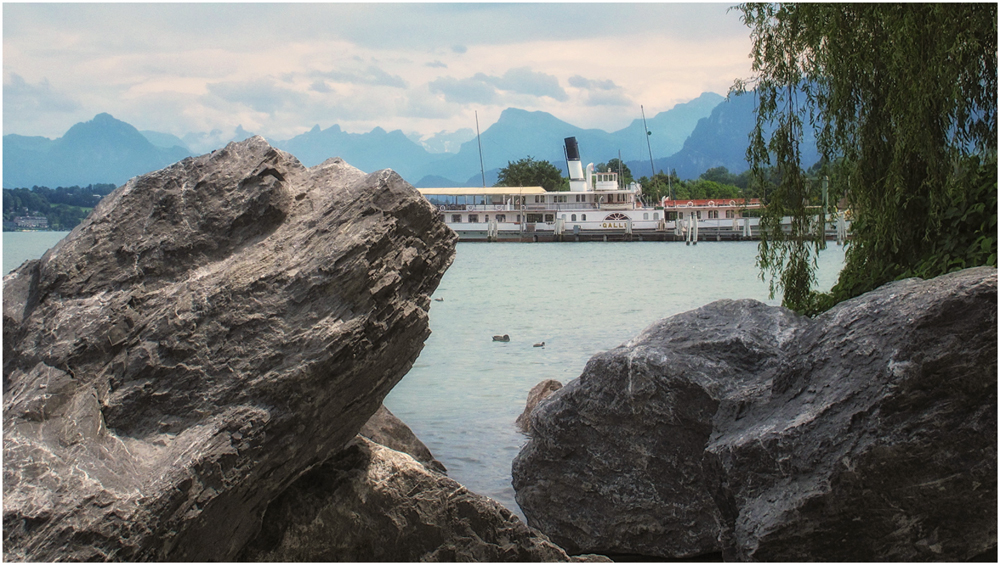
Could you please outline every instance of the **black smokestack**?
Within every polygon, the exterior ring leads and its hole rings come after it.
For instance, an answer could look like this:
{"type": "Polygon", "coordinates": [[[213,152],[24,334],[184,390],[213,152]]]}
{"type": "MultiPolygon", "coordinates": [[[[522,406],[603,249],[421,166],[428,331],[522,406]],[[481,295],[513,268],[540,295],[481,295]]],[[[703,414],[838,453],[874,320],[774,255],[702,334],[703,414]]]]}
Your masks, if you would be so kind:
{"type": "Polygon", "coordinates": [[[567,160],[574,161],[579,161],[580,159],[579,149],[577,141],[574,137],[569,137],[564,139],[567,155],[567,160]]]}

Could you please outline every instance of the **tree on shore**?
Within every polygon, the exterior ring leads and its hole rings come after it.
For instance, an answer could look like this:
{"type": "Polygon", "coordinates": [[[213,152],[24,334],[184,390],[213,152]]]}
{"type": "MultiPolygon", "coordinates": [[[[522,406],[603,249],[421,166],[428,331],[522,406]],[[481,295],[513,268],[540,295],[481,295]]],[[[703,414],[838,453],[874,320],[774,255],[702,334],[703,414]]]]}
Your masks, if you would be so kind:
{"type": "Polygon", "coordinates": [[[508,166],[500,169],[496,186],[541,186],[547,191],[553,191],[568,190],[568,182],[564,182],[560,170],[547,161],[535,161],[532,156],[513,162],[508,161],[508,166]]]}
{"type": "Polygon", "coordinates": [[[997,178],[997,8],[995,4],[743,4],[738,7],[752,34],[752,77],[735,83],[732,93],[754,92],[757,99],[757,120],[747,153],[753,190],[767,195],[758,260],[762,278],[769,275],[772,296],[781,291],[785,307],[813,314],[893,280],[909,276],[932,277],[965,267],[996,264],[997,178]],[[815,213],[807,210],[809,189],[799,151],[804,127],[814,127],[825,165],[820,175],[830,177],[830,204],[846,196],[853,214],[852,237],[839,280],[829,295],[812,292],[819,242],[815,213]],[[783,216],[792,216],[791,232],[783,232],[779,225],[783,216]]]}

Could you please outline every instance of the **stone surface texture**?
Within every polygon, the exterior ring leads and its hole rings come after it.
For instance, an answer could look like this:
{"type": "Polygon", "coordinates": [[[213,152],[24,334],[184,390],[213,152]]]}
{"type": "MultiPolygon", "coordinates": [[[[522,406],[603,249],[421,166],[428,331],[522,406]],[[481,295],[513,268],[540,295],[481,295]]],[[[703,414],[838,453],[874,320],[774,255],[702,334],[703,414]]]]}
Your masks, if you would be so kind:
{"type": "Polygon", "coordinates": [[[525,434],[530,433],[530,415],[540,402],[551,396],[551,394],[560,389],[563,385],[557,380],[547,379],[534,386],[529,392],[526,402],[525,408],[521,415],[515,420],[515,424],[519,431],[525,434]]]}
{"type": "Polygon", "coordinates": [[[383,405],[371,417],[359,431],[359,435],[388,448],[408,454],[429,468],[443,474],[447,474],[446,468],[440,461],[436,460],[427,446],[414,434],[410,428],[383,405]]]}
{"type": "Polygon", "coordinates": [[[257,137],[128,181],[103,200],[92,214],[40,260],[28,262],[3,279],[3,550],[6,561],[140,560],[193,561],[231,560],[258,531],[266,505],[298,477],[347,445],[414,361],[428,335],[429,296],[453,258],[455,237],[423,197],[391,170],[366,174],[335,158],[310,169],[257,137]]]}
{"type": "Polygon", "coordinates": [[[913,279],[896,282],[839,305],[814,320],[806,331],[789,345],[767,396],[752,404],[726,402],[720,409],[716,429],[708,448],[708,464],[725,523],[725,558],[735,560],[788,561],[965,561],[997,548],[997,270],[979,267],[924,281],[913,279]]]}
{"type": "Polygon", "coordinates": [[[474,494],[453,480],[430,470],[408,455],[359,437],[350,447],[301,478],[268,508],[261,534],[239,558],[246,561],[348,561],[352,562],[479,561],[491,562],[508,561],[546,562],[571,560],[563,550],[552,543],[542,534],[526,526],[508,510],[489,498],[474,494]]]}
{"type": "Polygon", "coordinates": [[[513,477],[516,499],[530,524],[544,532],[567,551],[641,555],[680,558],[719,552],[719,515],[702,478],[701,455],[712,431],[712,419],[721,398],[744,387],[754,391],[766,385],[759,378],[773,366],[780,343],[791,338],[806,320],[786,310],[770,308],[756,301],[721,301],[656,323],[625,345],[591,358],[581,376],[557,391],[531,414],[531,439],[513,462],[513,477]]]}
{"type": "Polygon", "coordinates": [[[626,345],[592,358],[583,373],[531,413],[531,439],[513,463],[514,488],[528,522],[568,550],[685,558],[721,550],[726,560],[812,561],[967,560],[996,550],[997,502],[997,293],[995,268],[976,268],[925,281],[911,279],[890,284],[811,319],[751,301],[721,301],[656,323],[626,345]]]}

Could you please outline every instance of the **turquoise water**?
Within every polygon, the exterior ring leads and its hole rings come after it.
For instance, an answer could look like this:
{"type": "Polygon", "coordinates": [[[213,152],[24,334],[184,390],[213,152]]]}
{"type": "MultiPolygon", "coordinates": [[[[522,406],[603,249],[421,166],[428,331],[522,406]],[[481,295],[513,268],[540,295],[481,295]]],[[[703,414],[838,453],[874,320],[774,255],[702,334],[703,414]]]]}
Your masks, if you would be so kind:
{"type": "MultiPolygon", "coordinates": [[[[532,386],[547,378],[565,383],[578,376],[591,356],[619,345],[659,319],[724,298],[752,298],[773,304],[754,264],[758,245],[752,242],[700,242],[696,247],[672,242],[592,243],[459,243],[454,264],[443,277],[430,310],[431,335],[412,370],[385,399],[386,406],[411,427],[449,471],[449,475],[475,492],[489,496],[519,514],[510,482],[511,462],[526,439],[513,427],[532,386]],[[509,343],[492,342],[495,334],[510,334],[509,343]],[[535,348],[532,344],[545,341],[545,347],[535,348]]],[[[64,232],[3,233],[3,265],[5,274],[27,259],[40,257],[64,232]]],[[[832,244],[819,257],[819,288],[827,290],[833,285],[844,261],[844,249],[832,244]]]]}
{"type": "Polygon", "coordinates": [[[21,265],[26,260],[39,258],[50,248],[69,233],[65,231],[44,231],[40,232],[2,232],[2,247],[3,255],[2,260],[4,276],[21,265]]]}
{"type": "MultiPolygon", "coordinates": [[[[385,400],[385,405],[410,427],[449,469],[449,475],[473,491],[491,497],[519,514],[510,480],[511,461],[527,439],[514,428],[514,421],[523,410],[529,389],[546,378],[566,383],[580,374],[591,355],[616,347],[659,319],[724,298],[752,298],[776,305],[781,300],[769,300],[767,284],[759,280],[755,260],[758,244],[751,242],[702,242],[693,247],[671,242],[633,242],[629,243],[459,244],[455,262],[442,279],[429,313],[432,333],[412,370],[385,400]],[[492,342],[492,335],[510,334],[510,343],[492,342]],[[545,341],[544,349],[532,344],[545,341]]],[[[819,257],[818,287],[826,291],[834,284],[844,261],[844,249],[832,244],[819,257]]]]}

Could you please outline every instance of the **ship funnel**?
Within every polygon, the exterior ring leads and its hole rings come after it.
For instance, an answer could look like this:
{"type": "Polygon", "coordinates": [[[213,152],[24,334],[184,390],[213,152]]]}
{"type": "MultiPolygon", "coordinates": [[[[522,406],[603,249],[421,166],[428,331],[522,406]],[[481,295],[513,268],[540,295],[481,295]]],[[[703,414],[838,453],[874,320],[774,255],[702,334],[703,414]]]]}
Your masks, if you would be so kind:
{"type": "MultiPolygon", "coordinates": [[[[567,163],[567,167],[570,180],[584,180],[583,168],[580,159],[579,147],[575,137],[569,137],[564,139],[567,163]]],[[[573,183],[571,181],[571,191],[573,183]]]]}
{"type": "Polygon", "coordinates": [[[567,159],[571,161],[579,161],[580,159],[579,147],[577,141],[574,137],[569,137],[564,139],[565,145],[566,147],[567,159]]]}

